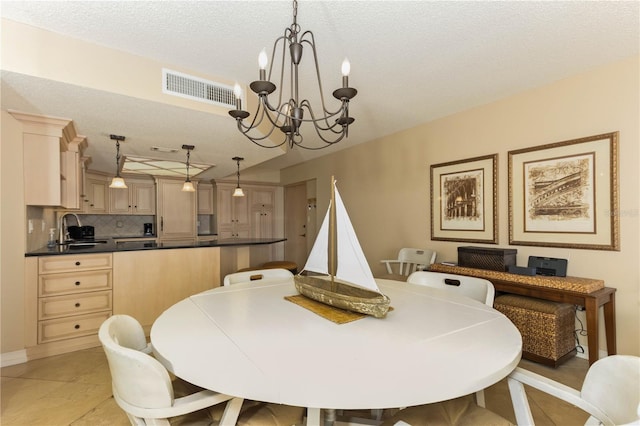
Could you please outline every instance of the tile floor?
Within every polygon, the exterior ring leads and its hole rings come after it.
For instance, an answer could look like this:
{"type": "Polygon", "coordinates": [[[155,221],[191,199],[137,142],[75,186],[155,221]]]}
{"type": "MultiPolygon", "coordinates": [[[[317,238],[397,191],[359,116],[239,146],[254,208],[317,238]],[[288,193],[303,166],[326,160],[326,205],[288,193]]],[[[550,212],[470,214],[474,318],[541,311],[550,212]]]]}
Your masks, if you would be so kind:
{"type": "MultiPolygon", "coordinates": [[[[72,425],[77,426],[128,425],[128,419],[115,403],[111,395],[110,375],[107,362],[101,347],[37,360],[23,364],[1,368],[0,397],[1,410],[0,423],[4,426],[53,426],[72,425]]],[[[535,390],[528,390],[530,402],[537,426],[562,426],[583,425],[588,416],[578,409],[535,390]]],[[[523,360],[521,366],[579,389],[589,366],[585,359],[575,358],[555,369],[523,360]]],[[[488,408],[514,423],[515,420],[507,386],[504,380],[484,391],[488,408]]]]}

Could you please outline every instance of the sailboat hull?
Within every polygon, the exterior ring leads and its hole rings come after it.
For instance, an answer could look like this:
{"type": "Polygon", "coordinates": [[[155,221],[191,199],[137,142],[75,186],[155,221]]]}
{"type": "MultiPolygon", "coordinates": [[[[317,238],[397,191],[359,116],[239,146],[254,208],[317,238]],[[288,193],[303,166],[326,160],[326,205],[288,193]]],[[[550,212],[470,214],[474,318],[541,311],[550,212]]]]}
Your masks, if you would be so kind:
{"type": "Polygon", "coordinates": [[[339,280],[334,280],[335,287],[332,290],[332,283],[327,277],[295,275],[294,279],[296,288],[300,294],[322,303],[342,309],[365,314],[380,318],[385,317],[390,305],[390,299],[385,295],[377,292],[354,286],[339,280]]]}

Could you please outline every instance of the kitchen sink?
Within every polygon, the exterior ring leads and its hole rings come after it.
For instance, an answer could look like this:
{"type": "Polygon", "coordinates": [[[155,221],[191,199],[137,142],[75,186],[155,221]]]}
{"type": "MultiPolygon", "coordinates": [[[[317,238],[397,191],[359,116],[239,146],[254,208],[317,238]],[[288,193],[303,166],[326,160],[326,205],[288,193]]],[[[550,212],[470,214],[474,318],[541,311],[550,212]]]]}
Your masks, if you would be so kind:
{"type": "Polygon", "coordinates": [[[97,245],[101,244],[105,244],[109,241],[105,240],[70,240],[72,241],[67,241],[62,244],[65,245],[69,247],[70,248],[85,248],[94,247],[97,245]]]}

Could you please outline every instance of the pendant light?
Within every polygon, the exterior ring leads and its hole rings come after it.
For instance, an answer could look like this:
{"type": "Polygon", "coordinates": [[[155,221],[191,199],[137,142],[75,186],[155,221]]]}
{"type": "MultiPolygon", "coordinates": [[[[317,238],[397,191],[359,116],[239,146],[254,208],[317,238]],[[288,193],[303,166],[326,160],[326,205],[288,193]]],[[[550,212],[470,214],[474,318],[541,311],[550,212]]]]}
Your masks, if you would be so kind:
{"type": "Polygon", "coordinates": [[[243,189],[240,186],[240,174],[239,167],[240,161],[242,161],[245,159],[242,157],[234,157],[231,159],[237,162],[237,186],[234,191],[233,196],[236,197],[241,197],[245,196],[243,189]]]}
{"type": "Polygon", "coordinates": [[[193,184],[190,179],[189,175],[190,157],[190,151],[194,149],[196,147],[193,145],[182,145],[182,149],[188,150],[187,151],[186,172],[187,172],[186,179],[183,185],[182,190],[182,191],[187,192],[195,192],[195,189],[193,184]]]}
{"type": "Polygon", "coordinates": [[[116,147],[117,151],[116,158],[116,176],[112,180],[109,186],[111,188],[122,189],[126,189],[127,186],[124,180],[120,175],[120,141],[124,141],[125,137],[123,136],[111,134],[110,139],[116,141],[116,147]]]}

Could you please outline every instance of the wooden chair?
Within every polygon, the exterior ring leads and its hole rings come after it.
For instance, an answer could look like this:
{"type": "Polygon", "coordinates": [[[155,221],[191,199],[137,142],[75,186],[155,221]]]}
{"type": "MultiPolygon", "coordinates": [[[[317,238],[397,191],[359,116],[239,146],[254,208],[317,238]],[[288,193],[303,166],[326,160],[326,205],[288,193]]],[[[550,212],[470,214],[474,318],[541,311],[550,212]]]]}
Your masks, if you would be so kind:
{"type": "Polygon", "coordinates": [[[393,260],[381,260],[380,262],[385,264],[388,274],[394,274],[407,276],[411,273],[417,270],[423,270],[428,268],[431,264],[435,262],[437,253],[435,251],[427,249],[411,248],[401,248],[398,254],[398,258],[393,260]],[[397,271],[394,271],[393,266],[397,265],[397,271]]]}
{"type": "Polygon", "coordinates": [[[522,368],[518,366],[508,377],[508,384],[518,425],[535,425],[524,386],[525,385],[532,387],[569,403],[581,409],[590,415],[585,425],[617,425],[640,424],[640,357],[624,355],[612,355],[595,362],[588,371],[580,391],[567,386],[522,368]]]}

